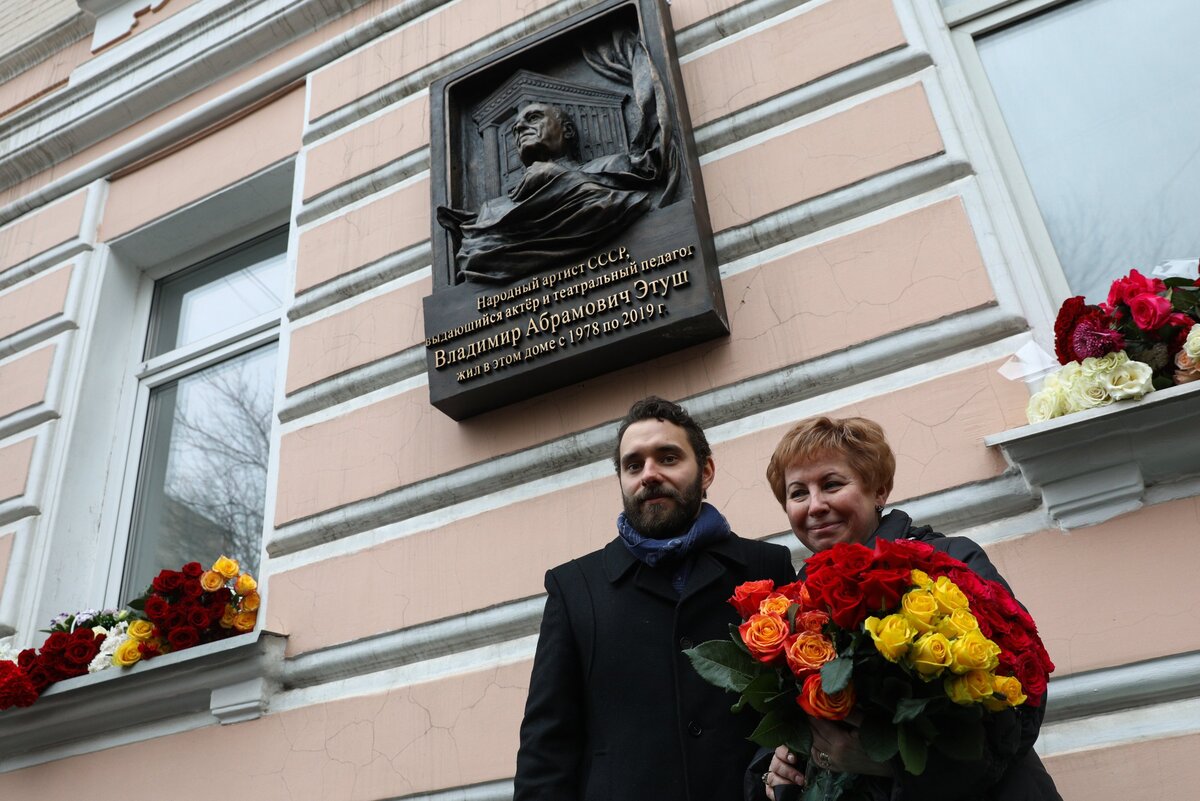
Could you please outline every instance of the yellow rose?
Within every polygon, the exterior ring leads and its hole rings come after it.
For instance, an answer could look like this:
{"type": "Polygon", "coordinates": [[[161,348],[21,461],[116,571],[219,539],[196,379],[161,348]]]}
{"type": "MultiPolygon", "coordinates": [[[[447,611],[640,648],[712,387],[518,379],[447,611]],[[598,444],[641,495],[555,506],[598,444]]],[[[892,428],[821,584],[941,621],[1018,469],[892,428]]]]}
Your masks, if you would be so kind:
{"type": "Polygon", "coordinates": [[[226,579],[221,574],[214,571],[207,571],[200,576],[200,581],[202,589],[207,592],[214,592],[223,587],[226,579]]]}
{"type": "Polygon", "coordinates": [[[972,613],[965,608],[955,610],[950,614],[941,619],[937,626],[936,630],[951,640],[961,637],[971,631],[979,629],[978,621],[972,613]]]}
{"type": "Polygon", "coordinates": [[[973,703],[984,702],[991,698],[993,691],[993,676],[986,671],[974,670],[962,675],[952,675],[945,678],[944,686],[947,696],[955,703],[962,705],[969,705],[973,703]]]}
{"type": "Polygon", "coordinates": [[[933,630],[938,612],[938,605],[932,593],[926,590],[916,589],[910,591],[903,596],[901,604],[902,612],[919,633],[924,634],[933,630]]]}
{"type": "Polygon", "coordinates": [[[154,635],[155,626],[150,621],[138,619],[130,623],[127,632],[130,638],[137,641],[145,641],[151,639],[154,635]]]}
{"type": "Polygon", "coordinates": [[[239,595],[245,595],[256,590],[258,584],[253,577],[248,574],[242,574],[237,577],[234,592],[239,595]]]}
{"type": "Polygon", "coordinates": [[[913,639],[919,634],[905,616],[900,614],[892,614],[884,618],[868,617],[864,622],[864,628],[871,636],[878,652],[890,661],[896,662],[907,653],[913,639]]]}
{"type": "Polygon", "coordinates": [[[1025,703],[1025,691],[1021,689],[1021,682],[1014,676],[992,676],[992,691],[1005,697],[1003,701],[994,695],[990,695],[983,699],[983,705],[993,712],[997,712],[1008,707],[1025,703]]]}
{"type": "Polygon", "coordinates": [[[945,575],[937,579],[932,588],[932,594],[937,602],[939,611],[943,614],[949,615],[956,609],[968,609],[969,601],[963,592],[945,575]]]}
{"type": "Polygon", "coordinates": [[[242,610],[252,612],[257,611],[260,605],[260,595],[256,592],[250,592],[242,598],[241,605],[242,610]]]}
{"type": "Polygon", "coordinates": [[[240,568],[237,561],[223,555],[215,561],[212,567],[212,571],[218,573],[226,579],[233,579],[238,575],[240,568]]]}
{"type": "Polygon", "coordinates": [[[998,665],[998,657],[1001,649],[995,643],[988,639],[978,630],[968,632],[951,643],[951,653],[952,659],[951,668],[954,673],[962,675],[974,670],[992,670],[998,665]]]}
{"type": "Polygon", "coordinates": [[[918,569],[912,569],[910,576],[910,582],[912,586],[924,589],[929,589],[933,582],[931,578],[925,572],[918,569]]]}
{"type": "Polygon", "coordinates": [[[257,615],[256,612],[245,611],[236,613],[233,619],[233,628],[239,632],[249,632],[255,627],[257,615]]]}
{"type": "Polygon", "coordinates": [[[132,638],[128,638],[121,643],[114,652],[112,659],[114,665],[121,667],[129,667],[141,660],[141,654],[139,650],[139,641],[132,638]]]}
{"type": "Polygon", "coordinates": [[[923,680],[929,681],[941,675],[951,662],[951,644],[944,636],[935,632],[929,632],[919,637],[913,644],[909,652],[907,660],[923,680]]]}
{"type": "Polygon", "coordinates": [[[222,617],[219,622],[220,627],[228,629],[232,628],[237,611],[232,605],[226,605],[222,617]]]}

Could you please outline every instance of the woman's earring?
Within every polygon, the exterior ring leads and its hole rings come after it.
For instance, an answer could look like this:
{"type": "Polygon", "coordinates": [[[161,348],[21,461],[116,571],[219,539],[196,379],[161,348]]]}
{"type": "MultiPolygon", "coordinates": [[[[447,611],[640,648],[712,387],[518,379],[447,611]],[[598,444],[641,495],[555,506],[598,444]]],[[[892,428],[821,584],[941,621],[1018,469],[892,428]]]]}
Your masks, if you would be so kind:
{"type": "Polygon", "coordinates": [[[882,512],[885,506],[881,505],[875,505],[875,510],[877,514],[882,512]]]}

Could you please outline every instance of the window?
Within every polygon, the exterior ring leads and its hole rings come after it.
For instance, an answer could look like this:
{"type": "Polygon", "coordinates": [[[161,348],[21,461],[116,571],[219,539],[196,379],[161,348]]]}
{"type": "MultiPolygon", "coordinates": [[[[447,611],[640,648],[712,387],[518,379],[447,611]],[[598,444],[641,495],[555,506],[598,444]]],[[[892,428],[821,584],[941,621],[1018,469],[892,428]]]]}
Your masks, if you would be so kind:
{"type": "Polygon", "coordinates": [[[195,560],[207,564],[221,553],[235,558],[250,572],[257,576],[267,479],[278,331],[287,278],[287,229],[272,232],[154,283],[144,357],[138,372],[138,418],[145,421],[136,465],[136,485],[129,517],[128,538],[120,578],[120,602],[140,594],[159,570],[195,560]]]}
{"type": "MultiPolygon", "coordinates": [[[[1136,267],[1146,271],[1165,259],[1195,257],[1200,251],[1200,196],[1193,190],[1200,178],[1200,109],[1189,101],[1200,91],[1200,74],[1190,67],[1188,55],[1200,32],[1200,5],[1193,0],[1101,0],[1008,4],[992,1],[988,13],[963,11],[958,31],[968,33],[999,112],[994,127],[1000,141],[1008,136],[1021,166],[1010,170],[1010,182],[1026,181],[1037,209],[1023,209],[1034,225],[1043,224],[1054,252],[1045,261],[1057,258],[1072,294],[1084,294],[1093,302],[1105,299],[1110,281],[1136,267]]],[[[958,7],[979,9],[981,3],[943,0],[946,16],[955,25],[958,7]]],[[[980,98],[986,108],[992,98],[980,98]]]]}

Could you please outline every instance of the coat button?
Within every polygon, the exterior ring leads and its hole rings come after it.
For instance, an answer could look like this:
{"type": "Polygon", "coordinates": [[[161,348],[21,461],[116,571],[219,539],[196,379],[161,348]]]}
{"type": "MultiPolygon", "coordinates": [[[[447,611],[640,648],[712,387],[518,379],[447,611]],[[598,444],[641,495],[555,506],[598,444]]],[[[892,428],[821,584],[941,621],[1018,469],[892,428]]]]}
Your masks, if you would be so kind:
{"type": "Polygon", "coordinates": [[[681,649],[685,650],[693,648],[693,642],[687,637],[682,637],[679,642],[681,649]]]}
{"type": "Polygon", "coordinates": [[[702,733],[702,729],[700,725],[695,721],[691,721],[688,725],[688,731],[691,736],[695,737],[699,737],[702,733]]]}

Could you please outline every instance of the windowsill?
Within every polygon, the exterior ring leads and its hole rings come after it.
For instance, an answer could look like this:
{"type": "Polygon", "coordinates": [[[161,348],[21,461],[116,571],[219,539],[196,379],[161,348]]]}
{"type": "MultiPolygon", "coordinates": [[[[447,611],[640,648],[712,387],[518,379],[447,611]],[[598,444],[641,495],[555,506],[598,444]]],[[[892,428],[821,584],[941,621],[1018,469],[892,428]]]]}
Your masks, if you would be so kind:
{"type": "Polygon", "coordinates": [[[117,667],[55,683],[29,708],[0,711],[0,753],[9,756],[171,717],[206,711],[211,713],[213,722],[233,723],[262,716],[277,685],[286,637],[266,631],[247,634],[173,653],[123,669],[117,667]]]}
{"type": "Polygon", "coordinates": [[[1200,473],[1200,438],[1193,434],[1200,425],[1200,381],[1151,393],[1139,401],[1126,401],[985,437],[985,444],[1001,446],[1009,462],[1018,468],[1030,486],[1040,491],[1051,518],[1064,529],[1093,525],[1142,507],[1146,487],[1200,473]]]}

